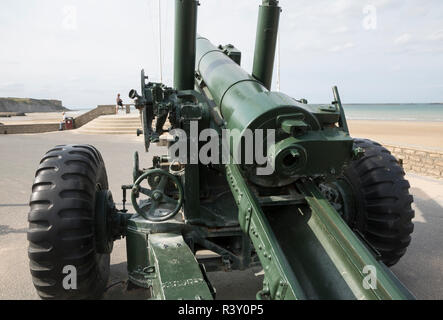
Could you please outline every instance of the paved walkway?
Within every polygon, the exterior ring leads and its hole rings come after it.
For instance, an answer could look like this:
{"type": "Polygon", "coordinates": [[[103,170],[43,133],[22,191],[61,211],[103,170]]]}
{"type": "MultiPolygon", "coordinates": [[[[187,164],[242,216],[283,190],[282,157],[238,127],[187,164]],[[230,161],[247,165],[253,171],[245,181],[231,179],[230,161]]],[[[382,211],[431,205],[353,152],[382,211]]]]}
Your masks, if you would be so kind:
{"type": "MultiPolygon", "coordinates": [[[[20,125],[37,124],[60,123],[63,118],[63,112],[49,112],[47,113],[27,113],[26,116],[16,116],[8,118],[4,117],[0,118],[0,122],[6,125],[20,125]]],[[[82,114],[89,111],[87,110],[83,110],[79,111],[69,111],[65,112],[67,117],[77,117],[82,114]]]]}
{"type": "MultiPolygon", "coordinates": [[[[148,168],[153,154],[161,154],[163,150],[153,145],[150,156],[144,152],[142,139],[135,136],[84,135],[66,132],[31,135],[0,135],[0,299],[38,299],[33,287],[28,267],[26,231],[27,223],[28,203],[35,171],[44,153],[55,145],[74,143],[86,143],[95,145],[102,153],[105,160],[111,189],[119,206],[121,201],[120,186],[131,182],[133,153],[139,150],[142,166],[148,168]]],[[[392,270],[419,299],[443,299],[443,217],[443,182],[413,175],[408,175],[415,199],[416,218],[413,241],[406,255],[392,270]]],[[[257,291],[261,289],[262,277],[256,277],[254,273],[260,270],[250,270],[242,272],[220,273],[210,273],[209,277],[217,290],[218,299],[254,299],[257,291]]],[[[126,293],[121,282],[127,279],[125,241],[118,241],[116,245],[112,257],[110,285],[115,284],[105,297],[109,299],[142,299],[147,296],[145,291],[137,290],[126,293]]]]}

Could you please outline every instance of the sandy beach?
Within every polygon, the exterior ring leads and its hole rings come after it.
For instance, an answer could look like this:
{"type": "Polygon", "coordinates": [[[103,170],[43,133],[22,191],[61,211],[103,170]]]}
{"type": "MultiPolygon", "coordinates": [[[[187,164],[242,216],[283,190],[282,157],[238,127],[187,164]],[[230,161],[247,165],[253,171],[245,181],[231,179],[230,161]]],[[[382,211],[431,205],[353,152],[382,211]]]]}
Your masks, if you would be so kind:
{"type": "MultiPolygon", "coordinates": [[[[443,122],[426,122],[404,121],[348,120],[351,136],[358,138],[368,138],[385,144],[433,150],[443,151],[443,122]]],[[[12,124],[51,123],[58,123],[62,118],[62,114],[55,112],[53,113],[42,113],[28,114],[24,117],[0,118],[0,123],[4,123],[5,125],[12,124]]],[[[71,116],[75,117],[86,111],[74,111],[66,112],[67,116],[71,116]]]]}
{"type": "Polygon", "coordinates": [[[438,150],[443,151],[443,122],[424,122],[402,121],[377,121],[353,120],[348,122],[350,130],[351,136],[361,138],[367,138],[386,144],[408,147],[421,148],[432,150],[438,150]]]}

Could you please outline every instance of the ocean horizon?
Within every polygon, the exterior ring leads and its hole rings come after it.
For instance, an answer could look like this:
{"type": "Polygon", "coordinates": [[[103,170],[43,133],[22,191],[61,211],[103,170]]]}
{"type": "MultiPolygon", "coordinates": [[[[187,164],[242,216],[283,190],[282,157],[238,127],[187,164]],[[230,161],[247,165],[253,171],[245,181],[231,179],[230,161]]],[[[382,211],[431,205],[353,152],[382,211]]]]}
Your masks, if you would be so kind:
{"type": "Polygon", "coordinates": [[[344,104],[343,107],[348,120],[366,120],[389,121],[405,121],[428,122],[443,122],[443,103],[402,103],[368,104],[361,103],[357,104],[344,104]]]}
{"type": "MultiPolygon", "coordinates": [[[[405,121],[428,122],[443,122],[443,103],[374,103],[351,103],[349,104],[344,104],[343,107],[348,120],[363,120],[386,121],[405,121]]],[[[87,111],[95,108],[75,107],[67,107],[73,111],[87,111]]],[[[314,104],[318,106],[322,104],[314,104]]]]}

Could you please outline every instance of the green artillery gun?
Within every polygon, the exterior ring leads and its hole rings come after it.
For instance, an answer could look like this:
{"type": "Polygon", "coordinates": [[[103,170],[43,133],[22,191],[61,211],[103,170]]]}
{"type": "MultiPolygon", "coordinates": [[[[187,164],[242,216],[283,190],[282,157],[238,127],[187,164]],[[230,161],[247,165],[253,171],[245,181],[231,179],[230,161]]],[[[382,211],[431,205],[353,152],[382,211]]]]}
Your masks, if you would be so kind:
{"type": "Polygon", "coordinates": [[[413,228],[412,198],[403,170],[394,157],[382,146],[372,141],[351,138],[337,88],[331,105],[313,106],[279,92],[270,92],[280,11],[278,1],[264,0],[260,8],[252,76],[241,68],[241,53],[232,45],[217,47],[196,33],[198,0],[176,0],[175,58],[174,87],[149,82],[142,71],[140,95],[134,89],[130,93],[143,117],[146,150],[158,139],[167,116],[171,125],[168,155],[153,158],[153,168],[141,169],[136,152],[132,183],[123,187],[123,209],[117,209],[108,186],[104,162],[98,150],[88,145],[57,146],[44,156],[37,171],[30,203],[29,254],[31,271],[35,287],[42,298],[54,299],[97,298],[104,293],[110,269],[110,257],[114,241],[126,237],[128,276],[131,284],[150,289],[152,299],[214,299],[216,292],[206,277],[207,272],[239,270],[261,265],[264,272],[263,289],[257,293],[257,299],[409,299],[413,297],[388,269],[405,254],[413,228]],[[64,286],[65,266],[74,267],[77,273],[76,290],[64,286]],[[131,214],[124,207],[129,195],[135,212],[131,214]],[[199,254],[204,250],[211,251],[210,255],[199,254]],[[156,118],[156,129],[151,127],[156,118]]]}

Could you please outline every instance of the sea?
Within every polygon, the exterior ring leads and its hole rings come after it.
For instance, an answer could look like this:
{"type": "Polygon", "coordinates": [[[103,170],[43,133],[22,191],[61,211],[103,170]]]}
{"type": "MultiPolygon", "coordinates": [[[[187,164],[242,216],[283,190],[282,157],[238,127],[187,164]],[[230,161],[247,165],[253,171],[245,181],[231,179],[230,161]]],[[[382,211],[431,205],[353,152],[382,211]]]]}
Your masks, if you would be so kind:
{"type": "MultiPolygon", "coordinates": [[[[429,122],[443,122],[443,103],[432,103],[398,104],[365,104],[344,104],[345,113],[348,120],[365,120],[388,121],[406,121],[429,122]]],[[[88,108],[74,107],[70,107],[71,110],[83,113],[89,110],[88,108]]]]}
{"type": "Polygon", "coordinates": [[[443,122],[443,103],[419,103],[415,104],[347,104],[343,105],[347,120],[365,120],[388,121],[406,121],[429,122],[443,122]]]}

